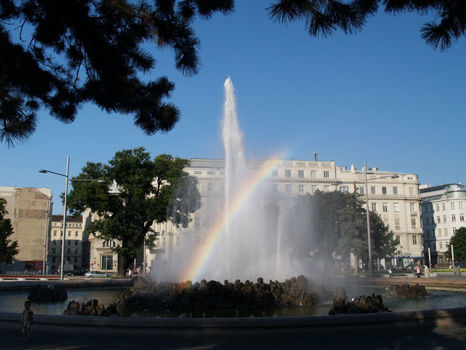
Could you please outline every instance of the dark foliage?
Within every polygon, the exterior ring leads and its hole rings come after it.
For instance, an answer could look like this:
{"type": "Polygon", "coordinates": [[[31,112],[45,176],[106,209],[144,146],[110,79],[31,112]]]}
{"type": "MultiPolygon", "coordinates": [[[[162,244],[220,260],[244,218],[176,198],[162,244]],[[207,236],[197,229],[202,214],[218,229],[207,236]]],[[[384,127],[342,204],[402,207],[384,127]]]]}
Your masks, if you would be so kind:
{"type": "Polygon", "coordinates": [[[18,254],[18,245],[17,241],[11,241],[8,237],[13,234],[13,230],[10,219],[5,218],[7,212],[5,208],[7,202],[2,198],[0,198],[0,263],[11,264],[15,255],[18,254]]]}
{"type": "Polygon", "coordinates": [[[118,151],[106,166],[100,163],[87,163],[77,178],[84,179],[99,179],[103,182],[89,181],[72,181],[73,188],[68,197],[68,206],[74,215],[89,207],[96,216],[88,227],[87,232],[105,240],[115,240],[119,242],[117,247],[113,248],[119,255],[118,273],[123,274],[136,255],[139,248],[145,243],[150,249],[158,235],[152,228],[154,222],[158,223],[170,221],[178,225],[187,226],[190,220],[190,214],[200,207],[200,197],[197,187],[197,181],[183,170],[188,164],[187,160],[164,154],[151,159],[149,154],[142,147],[131,150],[118,151]]]}
{"type": "Polygon", "coordinates": [[[155,58],[142,47],[147,44],[160,47],[168,47],[174,50],[176,67],[186,74],[196,74],[198,67],[198,51],[199,41],[191,27],[196,14],[208,19],[214,12],[229,13],[233,7],[233,0],[182,0],[129,1],[125,0],[1,0],[0,5],[0,141],[11,145],[30,136],[35,130],[38,109],[43,106],[51,115],[63,122],[70,123],[76,118],[79,106],[86,102],[94,103],[107,112],[116,112],[133,115],[135,124],[148,134],[171,130],[179,118],[179,111],[175,106],[164,101],[174,89],[174,85],[165,77],[145,82],[139,77],[155,68],[155,58]]]}
{"type": "Polygon", "coordinates": [[[466,2],[462,0],[355,0],[349,1],[327,0],[278,0],[268,8],[271,17],[280,22],[304,21],[308,32],[314,36],[321,35],[325,37],[340,29],[349,34],[359,31],[363,28],[369,16],[377,12],[378,8],[383,6],[386,13],[395,14],[402,12],[416,12],[420,14],[432,13],[436,16],[437,20],[425,24],[421,29],[421,36],[428,44],[435,48],[445,49],[450,47],[454,41],[465,35],[466,25],[466,2]]]}

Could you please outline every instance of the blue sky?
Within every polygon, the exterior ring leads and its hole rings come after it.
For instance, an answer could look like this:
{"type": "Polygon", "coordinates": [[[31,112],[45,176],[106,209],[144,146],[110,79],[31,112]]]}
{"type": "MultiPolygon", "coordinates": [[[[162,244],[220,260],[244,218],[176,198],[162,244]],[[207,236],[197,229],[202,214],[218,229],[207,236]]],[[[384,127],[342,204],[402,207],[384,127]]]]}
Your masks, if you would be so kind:
{"type": "Polygon", "coordinates": [[[430,17],[411,14],[388,16],[382,13],[371,18],[363,31],[352,36],[339,32],[328,38],[314,38],[307,34],[303,23],[279,24],[269,19],[265,8],[271,3],[267,0],[235,0],[235,12],[228,16],[217,15],[208,20],[197,20],[194,27],[201,41],[199,74],[188,77],[175,70],[172,51],[153,49],[157,62],[156,69],[146,76],[149,80],[164,75],[176,84],[171,100],[181,111],[181,119],[171,132],[147,136],[133,124],[132,117],[106,113],[91,105],[82,106],[76,122],[64,125],[43,111],[35,134],[23,143],[19,143],[12,149],[0,143],[0,186],[48,187],[53,190],[55,214],[64,211],[58,197],[64,189],[64,179],[54,175],[37,173],[42,168],[64,173],[66,169],[66,156],[70,156],[70,176],[76,176],[87,161],[106,163],[119,150],[144,146],[153,156],[164,153],[187,158],[223,158],[220,130],[223,104],[223,82],[229,75],[235,85],[240,125],[244,133],[248,157],[255,159],[263,159],[281,149],[290,149],[289,159],[312,160],[314,151],[318,151],[320,160],[333,160],[339,165],[362,167],[364,161],[380,169],[418,174],[421,183],[435,185],[466,180],[465,144],[466,117],[465,113],[466,89],[466,40],[462,39],[447,51],[435,51],[420,38],[420,28],[430,17]]]}

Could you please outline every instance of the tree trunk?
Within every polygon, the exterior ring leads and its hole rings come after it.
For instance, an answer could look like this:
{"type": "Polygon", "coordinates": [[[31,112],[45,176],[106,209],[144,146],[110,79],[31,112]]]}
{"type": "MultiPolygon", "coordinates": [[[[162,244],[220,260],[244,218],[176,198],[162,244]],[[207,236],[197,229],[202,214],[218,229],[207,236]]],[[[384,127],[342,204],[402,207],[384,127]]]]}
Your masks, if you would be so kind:
{"type": "Polygon", "coordinates": [[[118,276],[125,276],[128,264],[127,257],[122,254],[118,254],[118,270],[117,272],[118,276]]]}

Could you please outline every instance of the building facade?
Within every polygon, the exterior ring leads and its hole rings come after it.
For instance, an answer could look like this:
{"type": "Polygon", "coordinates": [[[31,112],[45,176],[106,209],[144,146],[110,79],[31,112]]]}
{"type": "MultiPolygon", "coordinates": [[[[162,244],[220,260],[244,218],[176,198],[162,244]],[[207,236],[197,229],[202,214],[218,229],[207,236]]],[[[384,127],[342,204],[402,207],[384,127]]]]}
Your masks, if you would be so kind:
{"type": "MultiPolygon", "coordinates": [[[[397,251],[390,264],[406,267],[423,258],[423,244],[418,176],[414,174],[380,171],[376,168],[369,168],[367,172],[367,187],[369,202],[369,209],[378,213],[393,232],[395,237],[400,241],[397,251]]],[[[328,192],[332,191],[355,192],[365,196],[366,192],[366,171],[362,169],[358,170],[354,167],[337,166],[334,161],[311,161],[281,160],[267,179],[271,195],[283,198],[306,194],[312,194],[318,191],[328,192]]],[[[185,169],[190,175],[196,177],[198,181],[198,188],[201,195],[201,203],[206,203],[207,199],[222,198],[224,190],[224,161],[212,159],[191,159],[190,166],[185,169]]],[[[158,259],[164,261],[168,261],[172,251],[180,245],[180,230],[169,224],[165,226],[155,225],[154,230],[161,233],[156,246],[151,252],[147,251],[148,260],[158,259]]],[[[193,214],[193,219],[188,230],[202,239],[202,233],[211,220],[209,207],[201,206],[200,210],[193,214]]],[[[259,167],[264,161],[250,162],[252,167],[259,167]]]]}
{"type": "Polygon", "coordinates": [[[15,257],[15,264],[8,266],[1,268],[6,270],[22,272],[26,270],[30,272],[42,272],[43,266],[46,260],[46,248],[50,214],[52,210],[52,194],[50,189],[45,188],[12,187],[4,186],[0,186],[0,198],[4,198],[7,202],[6,209],[8,213],[6,217],[10,219],[14,233],[9,238],[13,241],[17,241],[19,253],[15,257]]]}
{"type": "MultiPolygon", "coordinates": [[[[70,272],[85,269],[89,269],[89,242],[88,237],[84,232],[89,222],[89,211],[85,211],[83,215],[75,217],[67,216],[64,256],[64,272],[70,272]]],[[[50,267],[50,272],[55,273],[58,271],[61,263],[61,250],[63,234],[63,215],[52,215],[51,220],[51,228],[49,237],[48,252],[48,259],[50,267]]]]}
{"type": "Polygon", "coordinates": [[[429,186],[425,185],[421,186],[420,191],[422,202],[422,213],[424,236],[424,250],[427,262],[429,259],[429,252],[432,265],[439,264],[450,264],[445,255],[451,239],[459,228],[466,227],[466,223],[465,219],[466,213],[466,186],[459,184],[445,184],[437,186],[429,186]]]}

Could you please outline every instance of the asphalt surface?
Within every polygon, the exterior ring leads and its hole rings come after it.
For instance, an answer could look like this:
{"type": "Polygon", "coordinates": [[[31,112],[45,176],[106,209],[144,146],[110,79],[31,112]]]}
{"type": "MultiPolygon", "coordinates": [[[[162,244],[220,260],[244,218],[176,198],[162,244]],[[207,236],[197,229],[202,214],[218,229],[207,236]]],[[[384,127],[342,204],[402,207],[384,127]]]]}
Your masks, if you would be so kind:
{"type": "Polygon", "coordinates": [[[27,343],[18,327],[6,326],[0,327],[0,349],[7,349],[116,349],[263,349],[399,349],[466,349],[466,324],[445,322],[444,324],[406,325],[393,327],[370,325],[363,327],[332,327],[312,329],[306,328],[277,329],[273,330],[253,329],[219,331],[215,330],[188,330],[181,332],[177,330],[168,330],[108,328],[88,329],[90,328],[46,327],[39,325],[33,326],[31,340],[27,343]]]}

